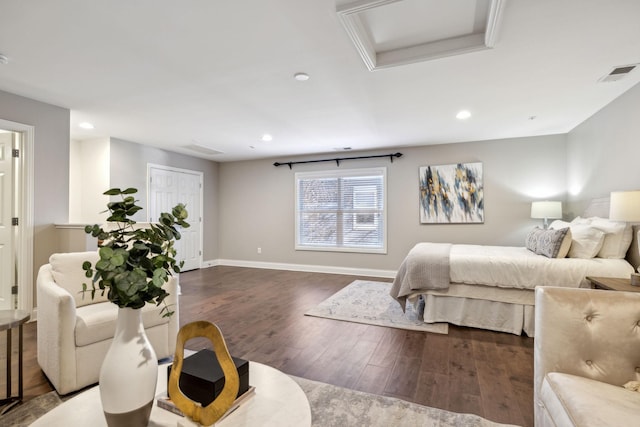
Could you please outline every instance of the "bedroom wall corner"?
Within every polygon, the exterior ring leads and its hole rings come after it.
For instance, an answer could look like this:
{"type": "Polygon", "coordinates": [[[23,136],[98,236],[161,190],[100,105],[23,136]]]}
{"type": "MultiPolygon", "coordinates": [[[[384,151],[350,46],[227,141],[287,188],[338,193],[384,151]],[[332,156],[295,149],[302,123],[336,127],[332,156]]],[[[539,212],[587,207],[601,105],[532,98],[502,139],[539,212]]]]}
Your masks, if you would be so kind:
{"type": "MultiPolygon", "coordinates": [[[[110,186],[123,188],[132,187],[138,188],[137,198],[146,211],[147,203],[147,164],[150,163],[172,167],[203,172],[203,220],[202,224],[203,244],[203,260],[219,259],[219,236],[218,195],[219,187],[218,170],[219,164],[213,161],[181,154],[133,142],[111,138],[110,153],[110,186]]],[[[139,221],[145,221],[142,217],[139,221]]]]}
{"type": "Polygon", "coordinates": [[[591,199],[609,196],[610,191],[640,189],[640,121],[637,116],[640,103],[640,83],[636,85],[568,133],[567,138],[567,162],[568,206],[574,217],[582,212],[591,199]]]}

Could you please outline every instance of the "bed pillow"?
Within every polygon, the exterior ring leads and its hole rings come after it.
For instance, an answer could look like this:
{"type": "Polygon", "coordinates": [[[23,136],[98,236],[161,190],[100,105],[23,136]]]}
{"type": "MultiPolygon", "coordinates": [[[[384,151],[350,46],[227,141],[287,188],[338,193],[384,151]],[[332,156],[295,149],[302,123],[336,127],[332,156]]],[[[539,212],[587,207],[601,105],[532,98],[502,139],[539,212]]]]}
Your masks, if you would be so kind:
{"type": "MultiPolygon", "coordinates": [[[[528,235],[526,241],[526,247],[534,253],[545,256],[549,258],[557,258],[560,254],[565,240],[568,233],[570,233],[569,228],[565,228],[557,230],[551,229],[543,230],[536,226],[528,235]]],[[[571,242],[571,238],[569,235],[569,246],[571,242]]],[[[566,251],[564,251],[564,255],[562,257],[566,256],[566,251]]]]}
{"type": "Polygon", "coordinates": [[[572,258],[583,258],[588,259],[596,257],[596,256],[602,247],[604,242],[605,233],[602,231],[589,225],[576,224],[572,224],[570,228],[572,236],[572,243],[569,251],[568,256],[572,258]]]}
{"type": "Polygon", "coordinates": [[[583,218],[579,216],[576,216],[571,222],[572,225],[590,225],[591,221],[591,219],[589,218],[583,218]]]}
{"type": "Polygon", "coordinates": [[[550,229],[556,229],[556,230],[569,227],[572,225],[570,224],[572,223],[561,220],[554,220],[549,226],[550,229]]]}
{"type": "Polygon", "coordinates": [[[633,232],[632,225],[624,222],[611,221],[605,218],[593,217],[590,223],[591,227],[597,228],[605,233],[604,241],[602,247],[596,257],[612,259],[621,259],[625,257],[633,238],[633,232]]]}

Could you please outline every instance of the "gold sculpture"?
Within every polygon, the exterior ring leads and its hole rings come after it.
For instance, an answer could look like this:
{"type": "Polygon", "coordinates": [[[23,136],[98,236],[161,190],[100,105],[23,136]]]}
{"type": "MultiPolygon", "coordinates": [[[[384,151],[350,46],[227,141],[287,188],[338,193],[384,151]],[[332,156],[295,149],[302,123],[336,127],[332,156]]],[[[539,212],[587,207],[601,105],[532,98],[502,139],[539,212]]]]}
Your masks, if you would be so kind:
{"type": "Polygon", "coordinates": [[[215,325],[206,321],[197,321],[184,325],[178,332],[174,359],[168,383],[168,393],[175,406],[194,422],[207,426],[212,425],[226,413],[235,401],[239,390],[239,375],[219,328],[215,325]],[[208,405],[204,407],[199,403],[188,398],[179,388],[179,378],[182,370],[184,357],[184,345],[188,340],[197,337],[208,338],[212,343],[216,357],[224,374],[225,380],[224,386],[220,394],[208,405]]]}

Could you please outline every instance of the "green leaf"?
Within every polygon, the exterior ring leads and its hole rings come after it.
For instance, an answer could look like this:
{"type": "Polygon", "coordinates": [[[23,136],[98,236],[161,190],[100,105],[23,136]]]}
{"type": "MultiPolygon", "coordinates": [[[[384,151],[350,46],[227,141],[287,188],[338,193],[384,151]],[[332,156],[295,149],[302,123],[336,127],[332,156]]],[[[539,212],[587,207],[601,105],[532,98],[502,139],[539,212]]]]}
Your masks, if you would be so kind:
{"type": "Polygon", "coordinates": [[[103,193],[105,195],[118,195],[122,193],[120,189],[118,188],[112,188],[103,193]]]}
{"type": "Polygon", "coordinates": [[[125,260],[125,258],[120,254],[113,254],[115,255],[110,258],[110,262],[113,266],[118,267],[124,264],[125,260]]]}
{"type": "Polygon", "coordinates": [[[106,260],[112,257],[114,252],[112,248],[108,247],[101,247],[99,250],[99,255],[101,259],[102,260],[106,260]]]}
{"type": "Polygon", "coordinates": [[[128,216],[132,216],[143,208],[135,205],[134,206],[127,209],[126,213],[128,216]]]}
{"type": "Polygon", "coordinates": [[[123,191],[122,190],[122,194],[133,194],[137,192],[138,190],[135,188],[128,188],[123,191]]]}
{"type": "Polygon", "coordinates": [[[95,268],[96,266],[97,273],[99,273],[103,271],[108,271],[112,270],[112,266],[109,260],[102,259],[97,262],[95,268]]]}

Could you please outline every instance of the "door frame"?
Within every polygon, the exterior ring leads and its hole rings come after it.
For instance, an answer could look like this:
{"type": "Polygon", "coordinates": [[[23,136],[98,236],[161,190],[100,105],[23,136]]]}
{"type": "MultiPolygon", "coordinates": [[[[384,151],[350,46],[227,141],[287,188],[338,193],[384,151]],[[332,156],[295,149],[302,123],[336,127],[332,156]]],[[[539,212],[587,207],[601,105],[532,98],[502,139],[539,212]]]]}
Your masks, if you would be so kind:
{"type": "MultiPolygon", "coordinates": [[[[150,189],[151,169],[153,168],[182,173],[200,176],[200,181],[199,202],[200,208],[198,214],[198,219],[200,223],[199,241],[200,263],[198,268],[202,268],[204,252],[203,247],[204,242],[203,235],[203,206],[204,202],[203,198],[204,186],[204,176],[203,172],[199,171],[151,163],[147,163],[146,194],[147,204],[146,208],[147,212],[150,212],[150,189]]],[[[193,216],[190,211],[190,218],[186,218],[188,223],[190,220],[193,216]]]]}
{"type": "Polygon", "coordinates": [[[21,150],[19,158],[20,168],[18,175],[21,185],[22,195],[19,199],[19,211],[21,215],[18,227],[18,234],[20,242],[16,254],[17,258],[18,282],[18,309],[24,310],[33,315],[33,304],[35,288],[33,277],[34,224],[34,168],[34,143],[35,127],[11,121],[0,119],[0,128],[4,130],[21,133],[23,137],[21,150]]]}

